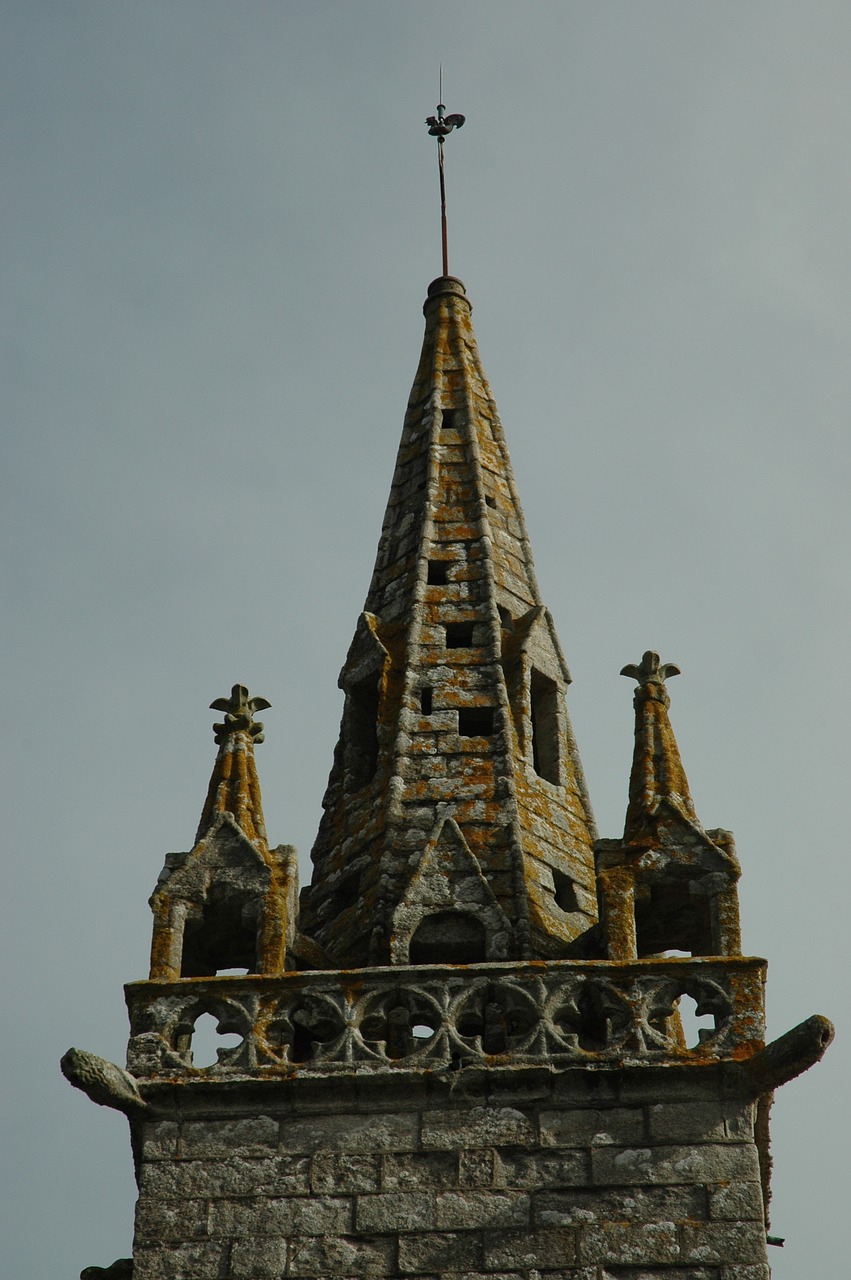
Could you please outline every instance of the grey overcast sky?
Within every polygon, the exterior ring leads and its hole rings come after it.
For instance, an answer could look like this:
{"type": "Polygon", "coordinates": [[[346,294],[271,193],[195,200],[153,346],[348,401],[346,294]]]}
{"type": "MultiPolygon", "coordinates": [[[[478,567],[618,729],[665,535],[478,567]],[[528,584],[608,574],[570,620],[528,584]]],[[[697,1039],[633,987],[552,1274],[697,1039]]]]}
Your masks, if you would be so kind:
{"type": "Polygon", "coordinates": [[[447,146],[452,270],[467,283],[481,352],[506,428],[543,590],[572,670],[571,711],[602,835],[622,830],[632,733],[631,686],[617,672],[651,646],[684,670],[672,687],[673,720],[701,820],[734,830],[741,862],[745,951],[769,957],[769,1032],[773,1039],[816,1011],[840,1022],[840,1037],[820,1066],[780,1091],[774,1111],[774,1232],[788,1243],[772,1252],[775,1280],[847,1277],[848,1020],[849,420],[851,413],[851,9],[846,0],[611,0],[295,3],[267,0],[6,0],[2,10],[4,374],[7,409],[3,441],[4,755],[4,1160],[8,1165],[3,1275],[68,1278],[130,1252],[134,1190],[125,1121],[67,1086],[57,1060],[72,1043],[122,1063],[127,1032],[121,984],[147,975],[150,893],[167,850],[190,847],[214,755],[208,704],[239,680],[272,702],[258,759],[270,838],[299,846],[305,879],[342,707],[336,681],[368,584],[407,396],[419,353],[426,284],[440,272],[435,151],[422,122],[434,108],[441,60],[447,105],[469,119],[447,146]]]}

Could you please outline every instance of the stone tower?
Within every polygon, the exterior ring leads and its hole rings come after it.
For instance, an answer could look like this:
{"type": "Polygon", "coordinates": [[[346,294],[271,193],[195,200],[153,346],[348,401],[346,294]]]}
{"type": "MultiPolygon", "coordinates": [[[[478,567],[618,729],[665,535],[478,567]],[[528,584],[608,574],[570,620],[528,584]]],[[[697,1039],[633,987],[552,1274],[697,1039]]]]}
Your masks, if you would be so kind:
{"type": "Polygon", "coordinates": [[[129,1117],[139,1190],[133,1257],[84,1274],[151,1280],[403,1277],[407,1280],[767,1280],[768,1114],[773,1090],[818,1060],[830,1041],[831,1025],[817,1015],[768,1046],[764,1038],[764,962],[741,955],[735,850],[730,832],[701,826],[670,725],[667,681],[679,671],[651,651],[621,673],[635,680],[635,747],[623,837],[598,840],[565,703],[569,672],[539,589],[499,417],[481,366],[463,284],[445,275],[428,289],[424,346],[407,412],[372,582],[340,677],[345,709],[313,856],[314,877],[299,899],[294,849],[268,845],[254,758],[263,730],[253,717],[270,704],[235,685],[215,732],[218,751],[195,845],[186,855],[169,855],[151,900],[154,923],[149,979],[126,988],[131,1028],[126,1070],[74,1049],[61,1064],[71,1082],[129,1117]],[[192,1035],[204,1014],[238,1042],[206,1069],[193,1065],[192,1035]],[[687,1005],[708,1025],[692,1033],[687,1005]]]}

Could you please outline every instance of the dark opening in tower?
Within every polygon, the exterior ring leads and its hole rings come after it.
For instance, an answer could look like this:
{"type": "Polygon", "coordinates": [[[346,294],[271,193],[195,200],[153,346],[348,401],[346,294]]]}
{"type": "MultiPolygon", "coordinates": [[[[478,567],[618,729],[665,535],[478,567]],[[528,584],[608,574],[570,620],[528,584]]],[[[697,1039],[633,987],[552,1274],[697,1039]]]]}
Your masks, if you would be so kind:
{"type": "Polygon", "coordinates": [[[369,783],[376,773],[378,761],[378,727],[379,693],[378,674],[374,673],[351,685],[346,696],[344,731],[344,752],[346,788],[352,791],[358,790],[369,783]]]}
{"type": "Polygon", "coordinates": [[[714,955],[712,921],[712,907],[710,898],[702,894],[692,894],[688,880],[670,880],[642,887],[636,895],[635,912],[637,950],[639,957],[674,951],[695,956],[714,955]]]}
{"type": "Polygon", "coordinates": [[[188,915],[184,927],[181,966],[181,977],[211,976],[223,970],[243,969],[255,973],[257,965],[257,944],[258,902],[224,884],[210,886],[207,899],[196,915],[188,915]]]}
{"type": "Polygon", "coordinates": [[[558,704],[559,695],[557,683],[533,668],[530,679],[530,699],[532,734],[533,766],[538,775],[554,785],[560,785],[560,742],[558,704]]]}

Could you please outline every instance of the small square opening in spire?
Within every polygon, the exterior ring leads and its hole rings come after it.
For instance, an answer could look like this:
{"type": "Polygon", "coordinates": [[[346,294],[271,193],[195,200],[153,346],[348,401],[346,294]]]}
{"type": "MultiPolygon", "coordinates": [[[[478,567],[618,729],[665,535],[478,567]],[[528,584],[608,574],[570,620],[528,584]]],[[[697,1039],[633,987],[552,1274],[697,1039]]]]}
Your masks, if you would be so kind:
{"type": "Polygon", "coordinates": [[[468,648],[473,646],[474,622],[447,623],[445,628],[446,638],[446,648],[468,648]]]}
{"type": "Polygon", "coordinates": [[[444,560],[429,560],[427,570],[427,581],[428,585],[445,585],[448,580],[448,572],[449,562],[444,560]]]}
{"type": "Polygon", "coordinates": [[[458,731],[460,736],[473,737],[488,737],[494,734],[494,707],[467,707],[458,709],[458,731]]]}

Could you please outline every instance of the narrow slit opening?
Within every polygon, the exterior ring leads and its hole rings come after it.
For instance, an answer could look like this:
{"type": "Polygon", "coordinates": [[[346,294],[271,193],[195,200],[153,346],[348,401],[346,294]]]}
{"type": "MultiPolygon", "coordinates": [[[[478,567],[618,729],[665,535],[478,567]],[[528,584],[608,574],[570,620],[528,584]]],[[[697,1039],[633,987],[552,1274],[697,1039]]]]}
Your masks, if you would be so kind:
{"type": "Polygon", "coordinates": [[[420,692],[420,697],[421,711],[424,716],[429,716],[432,714],[433,700],[433,691],[431,687],[423,687],[420,692]]]}

